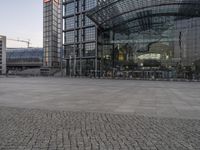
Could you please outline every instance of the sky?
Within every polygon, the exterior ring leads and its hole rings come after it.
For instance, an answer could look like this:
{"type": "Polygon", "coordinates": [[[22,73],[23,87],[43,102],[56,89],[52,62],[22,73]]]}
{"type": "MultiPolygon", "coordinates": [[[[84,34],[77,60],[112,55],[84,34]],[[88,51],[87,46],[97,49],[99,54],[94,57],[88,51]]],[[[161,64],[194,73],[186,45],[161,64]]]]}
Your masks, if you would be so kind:
{"type": "MultiPolygon", "coordinates": [[[[43,39],[43,5],[42,0],[0,0],[1,1],[0,6],[0,35],[4,35],[8,37],[7,38],[11,39],[15,39],[26,40],[30,39],[31,45],[29,46],[34,47],[42,47],[43,39]]],[[[26,43],[17,42],[8,40],[7,43],[7,47],[27,47],[26,43]]]]}

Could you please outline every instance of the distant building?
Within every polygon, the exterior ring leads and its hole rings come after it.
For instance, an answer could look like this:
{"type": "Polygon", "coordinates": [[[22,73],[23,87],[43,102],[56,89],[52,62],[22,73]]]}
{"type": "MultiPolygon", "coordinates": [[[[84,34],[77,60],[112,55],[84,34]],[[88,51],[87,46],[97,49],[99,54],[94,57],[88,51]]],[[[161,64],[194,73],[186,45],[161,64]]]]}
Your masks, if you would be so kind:
{"type": "Polygon", "coordinates": [[[8,70],[21,70],[33,68],[40,68],[42,66],[43,62],[43,48],[7,48],[6,55],[7,66],[8,70]]]}
{"type": "Polygon", "coordinates": [[[62,46],[62,8],[62,4],[61,0],[44,0],[43,3],[43,18],[43,34],[44,40],[43,42],[44,52],[43,67],[50,68],[56,68],[60,66],[60,53],[62,46]]]}
{"type": "Polygon", "coordinates": [[[1,36],[0,34],[0,76],[2,74],[6,74],[6,37],[5,36],[1,36]]]}

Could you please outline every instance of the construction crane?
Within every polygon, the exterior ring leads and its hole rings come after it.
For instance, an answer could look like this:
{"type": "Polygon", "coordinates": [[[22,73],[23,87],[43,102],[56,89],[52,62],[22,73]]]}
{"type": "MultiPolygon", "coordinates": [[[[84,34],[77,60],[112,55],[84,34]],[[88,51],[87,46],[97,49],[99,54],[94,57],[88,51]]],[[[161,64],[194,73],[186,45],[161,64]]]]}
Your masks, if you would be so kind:
{"type": "Polygon", "coordinates": [[[30,40],[25,41],[27,40],[14,39],[7,39],[7,40],[20,42],[26,43],[28,48],[30,48],[30,43],[31,45],[30,41],[30,40]]]}

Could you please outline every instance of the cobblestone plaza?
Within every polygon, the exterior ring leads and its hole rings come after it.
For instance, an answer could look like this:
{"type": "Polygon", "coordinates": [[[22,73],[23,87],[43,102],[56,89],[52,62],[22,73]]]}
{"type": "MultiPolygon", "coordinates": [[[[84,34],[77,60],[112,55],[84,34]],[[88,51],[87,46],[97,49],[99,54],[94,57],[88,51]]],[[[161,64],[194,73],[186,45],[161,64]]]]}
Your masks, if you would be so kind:
{"type": "Polygon", "coordinates": [[[117,149],[126,150],[200,150],[200,95],[199,91],[200,87],[200,83],[190,82],[176,82],[154,81],[107,80],[85,79],[46,78],[0,78],[0,149],[11,150],[11,149],[28,150],[65,150],[119,150],[117,149]]]}

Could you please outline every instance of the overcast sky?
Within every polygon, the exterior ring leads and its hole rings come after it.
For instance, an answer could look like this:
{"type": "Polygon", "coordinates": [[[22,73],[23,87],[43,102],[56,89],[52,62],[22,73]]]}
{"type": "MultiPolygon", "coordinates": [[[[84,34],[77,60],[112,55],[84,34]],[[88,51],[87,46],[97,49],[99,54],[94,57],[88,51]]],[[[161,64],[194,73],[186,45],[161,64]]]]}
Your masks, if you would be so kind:
{"type": "MultiPolygon", "coordinates": [[[[19,39],[17,38],[24,40],[30,39],[31,41],[31,45],[29,46],[36,47],[42,47],[43,29],[43,5],[42,0],[1,0],[0,9],[0,35],[4,35],[8,37],[6,38],[19,39]]],[[[17,42],[7,41],[7,47],[26,47],[26,44],[24,43],[17,42]]]]}

